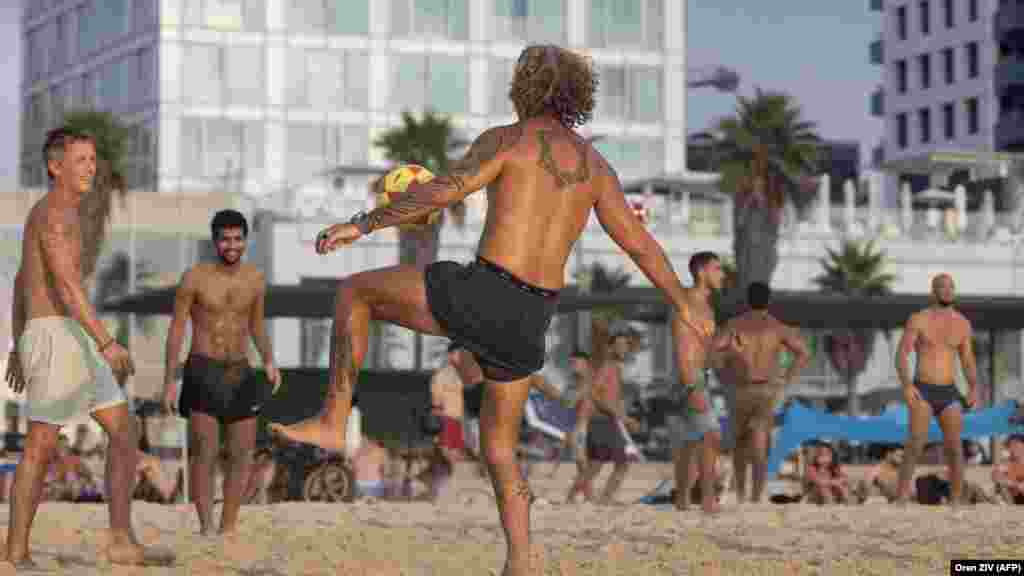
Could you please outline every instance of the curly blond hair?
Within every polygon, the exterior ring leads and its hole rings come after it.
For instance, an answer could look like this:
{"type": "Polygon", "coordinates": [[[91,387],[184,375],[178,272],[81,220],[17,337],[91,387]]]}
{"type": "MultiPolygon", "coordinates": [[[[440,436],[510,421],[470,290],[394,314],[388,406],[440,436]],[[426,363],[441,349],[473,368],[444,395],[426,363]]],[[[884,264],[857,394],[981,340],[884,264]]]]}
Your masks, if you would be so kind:
{"type": "Polygon", "coordinates": [[[554,45],[532,45],[525,48],[519,57],[511,85],[509,95],[521,119],[552,113],[566,128],[574,128],[583,125],[592,118],[598,81],[597,75],[588,58],[554,45]]]}

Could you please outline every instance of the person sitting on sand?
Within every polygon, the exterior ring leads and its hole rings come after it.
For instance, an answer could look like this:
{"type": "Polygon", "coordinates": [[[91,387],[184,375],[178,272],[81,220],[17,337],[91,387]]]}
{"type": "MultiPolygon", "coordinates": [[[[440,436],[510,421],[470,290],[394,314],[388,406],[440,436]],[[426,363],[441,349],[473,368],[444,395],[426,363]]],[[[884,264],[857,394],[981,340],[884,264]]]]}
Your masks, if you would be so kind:
{"type": "Polygon", "coordinates": [[[993,466],[991,475],[996,494],[1006,502],[1011,504],[1024,505],[1024,435],[1017,434],[1009,437],[1006,442],[1006,448],[1010,456],[1006,463],[993,466]]]}
{"type": "MultiPolygon", "coordinates": [[[[889,449],[880,462],[869,470],[865,478],[861,479],[855,491],[862,502],[876,494],[880,494],[890,503],[898,499],[898,484],[899,470],[902,465],[904,453],[902,446],[889,449]]],[[[911,487],[911,498],[916,501],[916,495],[911,487]]]]}
{"type": "Polygon", "coordinates": [[[805,472],[805,489],[808,501],[822,505],[836,503],[844,504],[850,502],[850,490],[849,479],[835,458],[834,452],[830,444],[820,442],[815,448],[813,458],[808,462],[805,472]]]}

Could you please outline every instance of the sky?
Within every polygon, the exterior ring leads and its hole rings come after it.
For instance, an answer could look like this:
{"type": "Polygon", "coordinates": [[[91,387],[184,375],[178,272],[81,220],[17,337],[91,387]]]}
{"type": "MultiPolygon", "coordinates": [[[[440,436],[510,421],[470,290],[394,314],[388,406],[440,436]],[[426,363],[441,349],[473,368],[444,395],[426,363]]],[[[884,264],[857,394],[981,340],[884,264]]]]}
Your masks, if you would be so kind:
{"type": "MultiPolygon", "coordinates": [[[[862,164],[869,160],[871,147],[877,144],[882,132],[882,121],[869,115],[869,94],[882,79],[882,67],[869,64],[868,45],[881,26],[881,13],[868,11],[868,0],[688,0],[689,17],[688,66],[693,69],[722,65],[732,68],[740,75],[740,94],[751,95],[755,88],[789,92],[802,107],[806,118],[817,123],[818,133],[827,139],[853,139],[860,141],[862,164]]],[[[22,63],[19,1],[0,0],[0,54],[7,54],[0,66],[0,77],[9,80],[0,84],[0,134],[8,135],[0,140],[0,190],[13,190],[16,185],[20,108],[18,96],[22,63]]],[[[708,88],[690,90],[688,97],[687,130],[691,133],[709,128],[717,118],[732,113],[736,97],[708,88]]]]}

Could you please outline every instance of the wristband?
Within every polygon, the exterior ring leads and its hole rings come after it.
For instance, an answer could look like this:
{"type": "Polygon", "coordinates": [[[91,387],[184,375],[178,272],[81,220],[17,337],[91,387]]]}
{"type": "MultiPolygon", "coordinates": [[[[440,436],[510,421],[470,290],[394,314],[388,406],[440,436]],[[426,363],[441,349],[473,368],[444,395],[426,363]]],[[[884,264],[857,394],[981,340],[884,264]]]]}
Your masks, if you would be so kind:
{"type": "Polygon", "coordinates": [[[369,216],[365,211],[358,212],[350,219],[349,223],[357,227],[361,234],[365,236],[371,232],[371,228],[369,216]]]}

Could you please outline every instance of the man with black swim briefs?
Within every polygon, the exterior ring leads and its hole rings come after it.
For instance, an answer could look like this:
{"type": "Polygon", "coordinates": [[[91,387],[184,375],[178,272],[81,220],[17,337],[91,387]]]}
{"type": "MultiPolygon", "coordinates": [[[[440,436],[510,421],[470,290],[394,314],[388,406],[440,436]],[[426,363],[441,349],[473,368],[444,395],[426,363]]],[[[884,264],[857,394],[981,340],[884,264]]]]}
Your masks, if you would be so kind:
{"type": "Polygon", "coordinates": [[[899,500],[904,502],[909,498],[915,465],[927,440],[931,417],[937,418],[942,431],[951,487],[950,504],[960,504],[964,474],[961,434],[962,428],[962,398],[955,384],[955,362],[958,357],[969,388],[966,403],[968,409],[976,406],[977,371],[972,342],[972,328],[969,321],[954,308],[954,282],[949,274],[940,274],[933,279],[932,288],[933,306],[912,315],[906,323],[897,354],[896,365],[909,413],[909,432],[899,478],[898,489],[899,500]],[[916,377],[911,378],[908,358],[911,352],[916,353],[916,377]]]}
{"type": "Polygon", "coordinates": [[[167,339],[164,393],[164,409],[173,414],[176,399],[180,415],[189,420],[190,484],[203,535],[211,530],[214,476],[220,447],[219,434],[222,423],[226,428],[229,462],[224,481],[224,501],[219,532],[229,533],[235,530],[244,490],[249,478],[257,431],[257,419],[268,392],[250,368],[247,351],[251,337],[259,351],[268,380],[276,389],[279,381],[264,320],[265,281],[263,273],[241,260],[246,248],[248,225],[243,215],[233,210],[223,210],[214,215],[211,225],[212,236],[220,261],[216,263],[201,263],[186,271],[176,293],[174,312],[167,339]],[[182,374],[182,388],[179,401],[176,379],[187,320],[192,322],[191,349],[182,374]]]}
{"type": "Polygon", "coordinates": [[[520,121],[484,131],[449,171],[426,183],[414,183],[394,202],[324,230],[317,239],[317,253],[327,254],[377,230],[414,222],[487,187],[488,209],[476,260],[471,263],[437,262],[422,270],[405,265],[367,271],[342,279],[337,291],[330,391],[321,415],[291,426],[272,424],[272,429],[283,438],[330,448],[342,447],[355,379],[367,350],[367,332],[370,319],[395,323],[419,332],[447,336],[473,353],[487,380],[481,415],[482,451],[487,462],[508,547],[504,576],[525,576],[529,571],[529,486],[521,475],[515,457],[531,375],[545,364],[545,335],[557,306],[569,255],[594,211],[603,228],[665,296],[674,309],[682,308],[683,288],[662,249],[628,205],[615,171],[591,144],[573,130],[591,118],[597,82],[589,60],[572,51],[551,45],[526,47],[518,58],[509,93],[520,121]]]}

